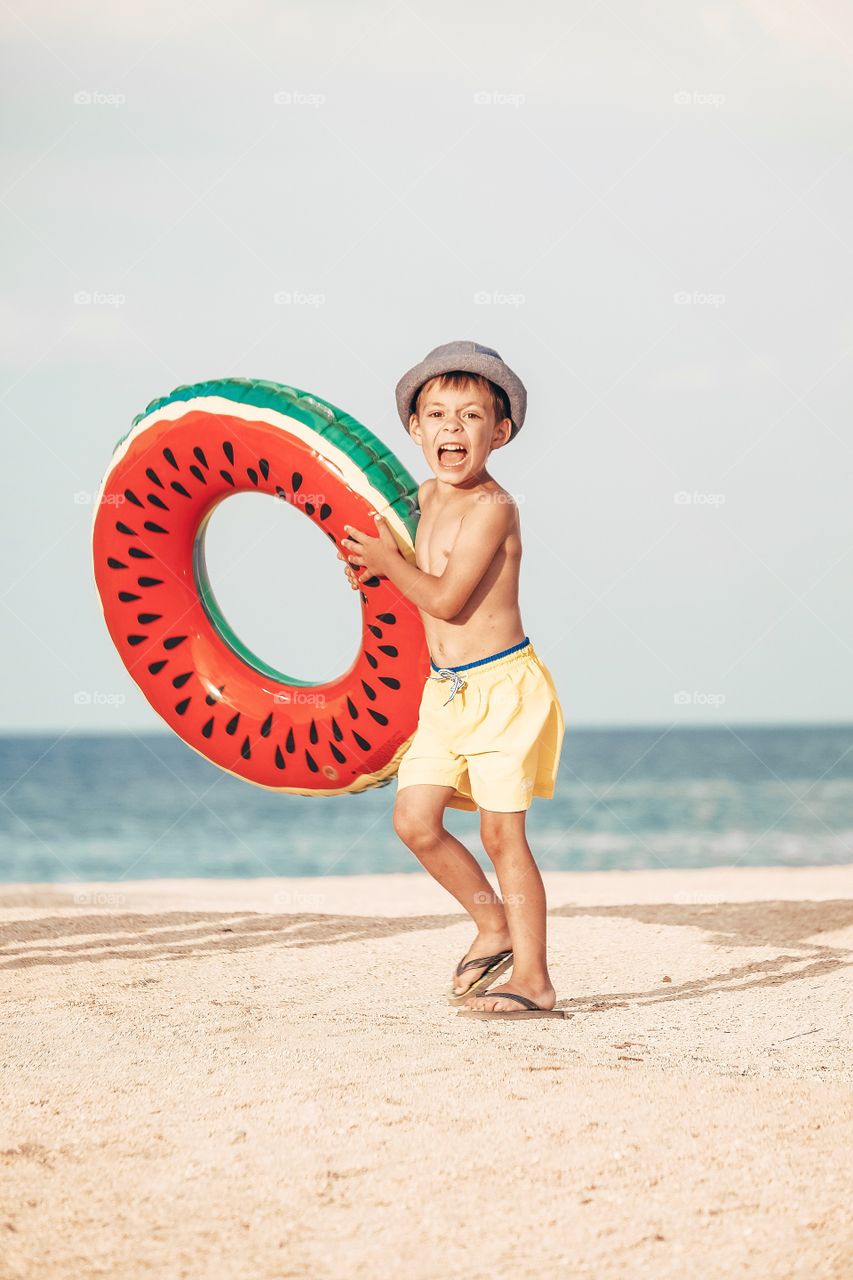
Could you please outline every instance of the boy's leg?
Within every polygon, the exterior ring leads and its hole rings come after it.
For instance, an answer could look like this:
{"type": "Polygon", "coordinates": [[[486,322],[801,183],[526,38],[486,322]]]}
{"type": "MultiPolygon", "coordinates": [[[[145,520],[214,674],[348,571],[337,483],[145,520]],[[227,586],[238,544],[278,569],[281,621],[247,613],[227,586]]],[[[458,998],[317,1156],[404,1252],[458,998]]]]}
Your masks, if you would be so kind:
{"type": "Polygon", "coordinates": [[[513,971],[512,980],[481,995],[471,997],[466,1003],[467,1007],[477,1009],[519,1010],[518,1002],[499,1000],[501,987],[530,999],[544,1008],[552,1009],[556,1002],[556,994],[548,973],[546,951],[546,899],[542,878],[527,841],[525,830],[526,810],[507,813],[481,810],[481,837],[483,845],[494,865],[500,887],[513,950],[513,971]]]}
{"type": "MultiPolygon", "coordinates": [[[[466,847],[444,827],[443,818],[447,803],[454,792],[454,787],[431,784],[413,784],[398,790],[394,812],[394,829],[425,868],[470,914],[479,932],[464,959],[497,954],[510,946],[510,937],[504,908],[477,861],[466,847]]],[[[457,978],[454,973],[454,987],[460,994],[483,974],[484,968],[473,967],[457,978]]]]}

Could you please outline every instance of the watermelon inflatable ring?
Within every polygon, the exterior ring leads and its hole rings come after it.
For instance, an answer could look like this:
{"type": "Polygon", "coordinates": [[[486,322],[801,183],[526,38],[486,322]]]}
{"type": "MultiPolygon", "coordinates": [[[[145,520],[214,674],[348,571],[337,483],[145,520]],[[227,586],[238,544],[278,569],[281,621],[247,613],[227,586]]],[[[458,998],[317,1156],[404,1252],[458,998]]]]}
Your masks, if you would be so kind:
{"type": "MultiPolygon", "coordinates": [[[[216,505],[238,491],[262,492],[298,507],[337,548],[347,523],[368,530],[375,510],[384,516],[404,556],[412,562],[418,516],[416,483],[391,452],[363,425],[322,399],[274,382],[228,379],[181,387],[150,404],[116,446],[96,501],[92,532],[94,576],[107,628],[128,671],[156,711],[189,746],[226,771],[260,786],[303,795],[338,795],[390,783],[415,730],[424,679],[430,669],[427,643],[418,611],[387,579],[372,577],[361,583],[362,645],[350,669],[327,683],[312,683],[278,671],[248,649],[222,613],[210,585],[205,562],[205,531],[216,505]]],[[[342,568],[341,587],[352,598],[342,568]]]]}

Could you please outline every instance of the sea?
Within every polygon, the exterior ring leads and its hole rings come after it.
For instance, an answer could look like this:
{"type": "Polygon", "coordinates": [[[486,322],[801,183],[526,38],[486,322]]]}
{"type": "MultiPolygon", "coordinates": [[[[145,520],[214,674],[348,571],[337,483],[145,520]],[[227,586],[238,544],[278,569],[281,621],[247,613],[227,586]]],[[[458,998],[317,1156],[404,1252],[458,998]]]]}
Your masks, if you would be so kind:
{"type": "MultiPolygon", "coordinates": [[[[419,872],[421,866],[395,835],[391,820],[397,781],[358,795],[319,799],[281,794],[248,784],[214,767],[171,733],[87,735],[67,733],[0,736],[0,881],[65,883],[179,877],[291,877],[419,872]]],[[[570,728],[564,744],[554,799],[534,798],[527,823],[529,843],[542,870],[583,870],[853,864],[853,726],[694,728],[570,728]]],[[[488,866],[478,836],[478,814],[449,809],[445,824],[488,866]]]]}

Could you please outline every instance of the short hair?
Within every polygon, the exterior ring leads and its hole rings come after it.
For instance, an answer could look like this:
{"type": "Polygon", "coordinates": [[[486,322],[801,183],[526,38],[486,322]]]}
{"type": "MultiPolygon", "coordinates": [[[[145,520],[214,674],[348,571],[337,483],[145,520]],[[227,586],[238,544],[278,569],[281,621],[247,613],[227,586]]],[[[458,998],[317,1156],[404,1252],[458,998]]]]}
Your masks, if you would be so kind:
{"type": "Polygon", "coordinates": [[[497,423],[506,418],[510,419],[514,433],[515,425],[512,421],[511,407],[506,392],[494,382],[482,375],[463,371],[450,371],[427,380],[418,390],[412,404],[411,412],[419,415],[421,398],[426,387],[433,382],[438,382],[439,386],[454,390],[462,390],[471,383],[480,387],[490,395],[497,423]]]}

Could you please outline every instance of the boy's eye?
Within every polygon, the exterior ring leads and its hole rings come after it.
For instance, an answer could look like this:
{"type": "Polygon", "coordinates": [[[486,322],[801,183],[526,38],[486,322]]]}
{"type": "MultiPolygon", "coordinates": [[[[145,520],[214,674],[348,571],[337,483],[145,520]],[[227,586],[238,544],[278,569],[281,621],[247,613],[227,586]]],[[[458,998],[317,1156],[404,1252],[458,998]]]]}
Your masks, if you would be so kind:
{"type": "MultiPolygon", "coordinates": [[[[471,410],[465,411],[467,416],[473,416],[477,418],[481,416],[479,412],[480,411],[471,410]]],[[[428,411],[427,416],[441,416],[442,411],[436,410],[428,411]]]]}

